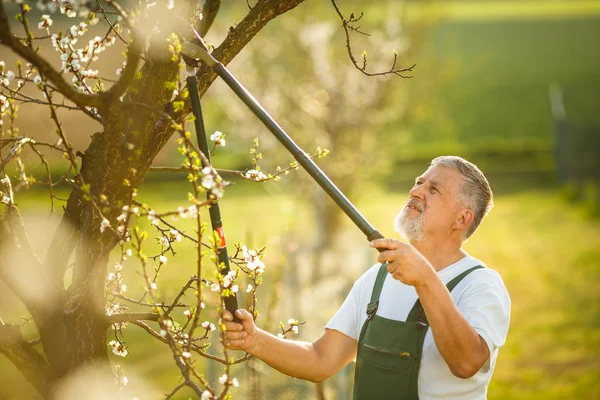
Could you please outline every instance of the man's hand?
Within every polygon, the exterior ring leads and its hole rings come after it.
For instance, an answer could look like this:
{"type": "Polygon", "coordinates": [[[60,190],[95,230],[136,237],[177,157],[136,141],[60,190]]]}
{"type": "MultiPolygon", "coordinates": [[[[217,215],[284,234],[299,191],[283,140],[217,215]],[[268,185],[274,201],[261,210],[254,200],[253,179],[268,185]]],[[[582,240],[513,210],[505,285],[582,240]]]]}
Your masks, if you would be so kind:
{"type": "Polygon", "coordinates": [[[224,336],[225,340],[225,345],[228,349],[235,350],[243,350],[251,354],[253,348],[256,344],[256,335],[259,331],[254,322],[252,315],[246,309],[238,309],[236,312],[236,316],[240,319],[242,323],[233,322],[233,317],[229,311],[224,311],[222,315],[223,322],[226,328],[224,336]]]}
{"type": "Polygon", "coordinates": [[[394,239],[384,238],[386,239],[377,239],[371,242],[369,246],[379,249],[386,249],[379,254],[378,258],[378,262],[383,263],[388,262],[387,271],[396,279],[407,285],[418,286],[428,280],[432,273],[435,275],[435,270],[426,258],[410,244],[394,239]]]}

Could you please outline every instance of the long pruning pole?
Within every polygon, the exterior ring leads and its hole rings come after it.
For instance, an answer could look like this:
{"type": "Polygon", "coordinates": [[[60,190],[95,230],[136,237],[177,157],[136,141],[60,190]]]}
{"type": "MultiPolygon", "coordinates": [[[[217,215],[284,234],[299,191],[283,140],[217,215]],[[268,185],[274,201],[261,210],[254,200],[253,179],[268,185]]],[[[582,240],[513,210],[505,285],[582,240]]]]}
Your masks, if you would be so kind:
{"type": "Polygon", "coordinates": [[[366,236],[369,241],[383,237],[366,219],[336,186],[325,174],[290,137],[231,73],[219,62],[211,56],[204,46],[185,41],[182,45],[182,53],[190,59],[203,62],[222,78],[233,91],[264,124],[286,148],[309,174],[325,191],[354,223],[366,236]]]}
{"type": "MultiPolygon", "coordinates": [[[[217,252],[219,271],[222,275],[227,275],[230,271],[230,266],[223,226],[220,208],[215,196],[207,190],[207,199],[210,203],[209,210],[213,234],[218,243],[215,244],[217,252]]],[[[198,84],[197,79],[194,73],[189,73],[186,79],[189,89],[192,106],[192,112],[195,118],[195,127],[198,145],[205,157],[201,158],[203,167],[210,165],[210,153],[204,124],[202,111],[198,91],[198,84]]],[[[231,312],[236,322],[240,322],[234,313],[238,308],[237,294],[232,292],[230,296],[224,296],[224,301],[226,309],[231,312]]]]}

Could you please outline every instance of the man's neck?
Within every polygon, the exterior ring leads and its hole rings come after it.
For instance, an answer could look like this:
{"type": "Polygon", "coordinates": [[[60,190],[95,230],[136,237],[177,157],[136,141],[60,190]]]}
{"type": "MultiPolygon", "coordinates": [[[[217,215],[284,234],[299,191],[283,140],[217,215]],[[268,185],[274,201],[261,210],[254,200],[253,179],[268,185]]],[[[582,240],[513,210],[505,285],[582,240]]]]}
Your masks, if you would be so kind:
{"type": "Polygon", "coordinates": [[[411,241],[411,243],[431,264],[436,271],[439,271],[457,262],[466,256],[467,254],[460,246],[460,244],[453,243],[449,241],[438,243],[426,241],[418,242],[411,241]]]}

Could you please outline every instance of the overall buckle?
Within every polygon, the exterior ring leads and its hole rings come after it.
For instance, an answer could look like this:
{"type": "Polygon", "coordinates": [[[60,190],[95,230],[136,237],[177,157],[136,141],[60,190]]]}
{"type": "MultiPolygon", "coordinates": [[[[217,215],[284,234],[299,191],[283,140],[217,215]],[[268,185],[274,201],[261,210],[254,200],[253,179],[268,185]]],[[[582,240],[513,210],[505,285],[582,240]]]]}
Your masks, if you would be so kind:
{"type": "Polygon", "coordinates": [[[368,304],[367,311],[367,320],[371,320],[375,314],[378,308],[379,299],[374,301],[368,304]]]}

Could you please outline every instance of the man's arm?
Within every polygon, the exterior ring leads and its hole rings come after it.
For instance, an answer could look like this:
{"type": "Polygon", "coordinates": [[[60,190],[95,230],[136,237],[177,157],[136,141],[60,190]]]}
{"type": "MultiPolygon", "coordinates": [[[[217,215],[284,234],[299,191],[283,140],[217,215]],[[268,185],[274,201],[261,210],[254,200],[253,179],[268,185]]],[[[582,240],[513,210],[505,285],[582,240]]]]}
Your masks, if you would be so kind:
{"type": "Polygon", "coordinates": [[[474,376],[483,366],[490,355],[488,346],[484,339],[471,327],[453,301],[447,288],[432,268],[433,274],[415,286],[419,298],[427,316],[436,346],[452,372],[455,376],[465,379],[474,376]]]}
{"type": "Polygon", "coordinates": [[[473,329],[454,303],[447,289],[428,260],[410,244],[391,239],[379,239],[370,243],[372,247],[388,249],[379,253],[378,262],[389,262],[388,271],[396,279],[408,285],[414,286],[428,319],[436,346],[453,374],[460,378],[467,379],[476,374],[484,365],[490,355],[488,346],[484,339],[473,329]]]}
{"type": "Polygon", "coordinates": [[[280,372],[290,376],[315,382],[323,381],[337,372],[355,358],[357,349],[357,341],[350,337],[336,330],[326,329],[322,336],[314,342],[298,342],[279,338],[255,326],[251,313],[241,309],[236,314],[243,324],[232,322],[232,315],[226,311],[222,315],[226,327],[225,344],[228,349],[243,350],[255,356],[280,372]]]}

